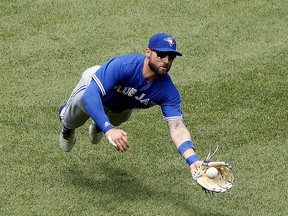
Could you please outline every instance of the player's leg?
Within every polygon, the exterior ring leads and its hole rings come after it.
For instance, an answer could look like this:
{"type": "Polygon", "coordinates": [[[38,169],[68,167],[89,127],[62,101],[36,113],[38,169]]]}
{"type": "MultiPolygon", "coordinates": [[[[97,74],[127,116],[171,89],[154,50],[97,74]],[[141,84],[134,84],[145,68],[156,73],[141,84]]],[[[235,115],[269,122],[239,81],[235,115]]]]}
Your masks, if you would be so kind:
{"type": "Polygon", "coordinates": [[[63,108],[59,115],[62,123],[62,129],[60,135],[60,146],[63,150],[67,152],[71,151],[74,146],[76,142],[75,131],[75,129],[83,125],[89,119],[89,115],[86,113],[82,103],[81,98],[83,94],[84,91],[83,91],[74,96],[73,100],[63,108]]]}
{"type": "Polygon", "coordinates": [[[87,87],[91,81],[91,75],[101,66],[95,66],[88,69],[83,73],[81,78],[79,82],[73,91],[66,105],[61,106],[59,113],[59,117],[62,124],[62,129],[60,135],[60,146],[63,150],[67,152],[71,151],[74,146],[76,142],[75,129],[83,125],[90,118],[86,111],[82,102],[81,98],[87,87]]]}
{"type": "MultiPolygon", "coordinates": [[[[130,117],[133,111],[133,109],[126,110],[120,113],[113,113],[105,109],[105,112],[109,119],[112,125],[117,126],[127,121],[130,117]]],[[[92,121],[89,127],[89,135],[90,141],[94,144],[96,144],[100,142],[104,135],[104,134],[101,130],[95,123],[93,120],[92,121]]]]}

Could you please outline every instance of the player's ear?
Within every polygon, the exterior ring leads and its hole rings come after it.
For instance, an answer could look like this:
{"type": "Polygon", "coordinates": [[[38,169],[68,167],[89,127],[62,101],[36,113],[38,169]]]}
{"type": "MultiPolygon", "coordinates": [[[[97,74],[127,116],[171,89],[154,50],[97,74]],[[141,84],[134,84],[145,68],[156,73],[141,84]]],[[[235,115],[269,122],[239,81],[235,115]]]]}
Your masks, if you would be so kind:
{"type": "Polygon", "coordinates": [[[151,50],[148,48],[147,47],[145,51],[146,57],[148,57],[149,58],[151,54],[151,50]]]}

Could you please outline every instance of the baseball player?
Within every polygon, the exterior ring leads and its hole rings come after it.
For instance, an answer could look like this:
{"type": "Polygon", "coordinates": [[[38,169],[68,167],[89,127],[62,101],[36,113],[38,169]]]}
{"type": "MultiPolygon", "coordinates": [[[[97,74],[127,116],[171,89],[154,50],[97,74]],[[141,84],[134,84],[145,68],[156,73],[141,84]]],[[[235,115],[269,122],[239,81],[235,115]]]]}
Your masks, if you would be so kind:
{"type": "Polygon", "coordinates": [[[196,155],[190,133],[187,129],[183,122],[183,116],[181,110],[181,99],[178,91],[172,81],[168,73],[176,56],[182,56],[182,54],[176,50],[176,39],[167,33],[160,33],[152,36],[145,51],[145,55],[137,54],[132,54],[116,57],[108,61],[102,65],[97,65],[90,68],[85,71],[66,104],[61,106],[59,112],[59,116],[63,127],[60,134],[60,147],[67,152],[71,151],[76,142],[75,133],[75,129],[81,126],[90,118],[92,118],[92,122],[89,127],[89,137],[92,143],[96,144],[100,142],[104,135],[115,147],[118,151],[123,152],[129,148],[127,132],[116,127],[128,120],[132,113],[133,109],[145,109],[157,105],[161,106],[162,113],[164,118],[167,122],[171,138],[175,144],[179,153],[187,161],[192,174],[201,163],[196,155]]]}

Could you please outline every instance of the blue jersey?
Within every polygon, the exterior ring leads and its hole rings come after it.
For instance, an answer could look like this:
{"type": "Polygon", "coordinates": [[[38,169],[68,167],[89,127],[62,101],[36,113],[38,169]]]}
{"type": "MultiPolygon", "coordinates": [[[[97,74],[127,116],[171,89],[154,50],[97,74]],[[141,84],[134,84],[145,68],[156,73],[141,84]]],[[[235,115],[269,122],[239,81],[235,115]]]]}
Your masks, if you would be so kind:
{"type": "Polygon", "coordinates": [[[104,110],[99,108],[99,104],[102,103],[105,108],[110,110],[113,112],[121,112],[128,109],[144,109],[156,105],[160,105],[165,120],[182,119],[181,104],[180,94],[179,93],[168,74],[163,77],[159,77],[151,82],[147,83],[143,75],[143,67],[145,56],[138,54],[132,54],[114,58],[102,65],[92,77],[91,83],[84,94],[84,104],[89,114],[99,127],[105,132],[114,126],[109,125],[109,120],[105,118],[99,118],[100,115],[105,116],[104,110]],[[94,99],[90,100],[93,95],[94,99]]]}

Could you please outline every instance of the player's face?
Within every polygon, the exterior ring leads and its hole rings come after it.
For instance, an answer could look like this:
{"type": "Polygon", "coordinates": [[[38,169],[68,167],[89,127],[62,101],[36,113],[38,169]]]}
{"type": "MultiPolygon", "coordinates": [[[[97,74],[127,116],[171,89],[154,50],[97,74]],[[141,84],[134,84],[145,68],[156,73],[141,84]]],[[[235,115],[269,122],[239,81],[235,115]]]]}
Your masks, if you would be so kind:
{"type": "Polygon", "coordinates": [[[174,53],[168,52],[163,52],[155,51],[150,49],[150,55],[148,65],[151,70],[159,76],[165,76],[169,71],[171,67],[172,63],[176,56],[174,53]]]}

